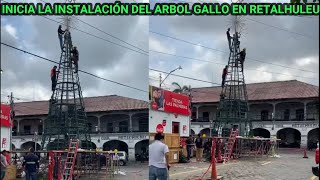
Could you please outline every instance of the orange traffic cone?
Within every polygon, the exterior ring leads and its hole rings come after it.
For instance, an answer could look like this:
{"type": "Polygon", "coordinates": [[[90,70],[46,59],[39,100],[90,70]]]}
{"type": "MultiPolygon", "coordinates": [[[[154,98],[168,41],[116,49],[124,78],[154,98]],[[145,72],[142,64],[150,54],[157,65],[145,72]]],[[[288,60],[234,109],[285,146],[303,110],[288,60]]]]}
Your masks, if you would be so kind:
{"type": "Polygon", "coordinates": [[[304,150],[304,157],[302,158],[308,158],[307,153],[305,148],[304,150]]]}

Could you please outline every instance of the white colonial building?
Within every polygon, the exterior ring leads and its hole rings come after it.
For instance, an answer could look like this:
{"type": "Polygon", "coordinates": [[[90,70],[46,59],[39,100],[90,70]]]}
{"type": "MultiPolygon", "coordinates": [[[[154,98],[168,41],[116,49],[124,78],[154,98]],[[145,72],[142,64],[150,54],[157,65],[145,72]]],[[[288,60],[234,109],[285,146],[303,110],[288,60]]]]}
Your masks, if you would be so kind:
{"type": "MultiPolygon", "coordinates": [[[[276,136],[283,141],[281,141],[281,147],[304,147],[308,145],[314,146],[314,144],[318,141],[319,133],[319,87],[294,80],[290,81],[284,81],[261,83],[248,84],[247,86],[249,109],[248,117],[253,123],[253,135],[265,137],[276,136]]],[[[211,122],[215,121],[218,104],[221,91],[221,87],[209,87],[207,88],[196,88],[192,89],[192,105],[193,109],[191,125],[191,132],[196,134],[200,133],[209,135],[211,122]]]]}
{"type": "MultiPolygon", "coordinates": [[[[109,96],[91,97],[84,98],[85,106],[88,118],[88,125],[91,130],[91,140],[94,146],[106,150],[112,150],[117,149],[120,151],[125,151],[129,154],[129,159],[134,160],[136,154],[141,152],[142,148],[148,148],[149,143],[148,128],[148,102],[114,95],[109,96]]],[[[45,121],[48,111],[48,101],[35,101],[31,102],[26,102],[16,103],[14,107],[15,113],[12,142],[13,149],[19,150],[28,149],[31,147],[35,147],[35,140],[37,149],[41,148],[41,136],[43,132],[43,122],[45,121]]]]}

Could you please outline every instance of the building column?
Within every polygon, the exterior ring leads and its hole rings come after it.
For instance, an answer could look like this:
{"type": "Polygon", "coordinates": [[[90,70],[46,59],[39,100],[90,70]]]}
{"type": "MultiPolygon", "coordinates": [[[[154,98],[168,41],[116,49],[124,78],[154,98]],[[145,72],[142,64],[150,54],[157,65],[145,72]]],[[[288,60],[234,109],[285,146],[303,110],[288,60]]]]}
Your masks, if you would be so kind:
{"type": "Polygon", "coordinates": [[[132,115],[134,115],[130,113],[129,116],[129,131],[132,132],[133,132],[132,121],[132,115]]]}
{"type": "Polygon", "coordinates": [[[301,139],[300,148],[307,148],[307,144],[308,138],[307,140],[307,135],[301,135],[301,139]]]}
{"type": "Polygon", "coordinates": [[[17,135],[19,135],[20,129],[20,120],[17,120],[17,135]]]}
{"type": "Polygon", "coordinates": [[[274,120],[276,116],[276,104],[278,103],[272,103],[273,108],[273,112],[271,113],[273,113],[272,120],[274,120]]]}
{"type": "Polygon", "coordinates": [[[307,119],[307,103],[309,102],[304,102],[304,121],[308,120],[307,119]]]}
{"type": "Polygon", "coordinates": [[[199,117],[199,109],[198,111],[199,107],[200,106],[195,106],[196,108],[196,117],[197,121],[199,117]]]}
{"type": "Polygon", "coordinates": [[[135,147],[128,147],[128,156],[129,156],[128,160],[131,161],[135,161],[135,147]]]}
{"type": "Polygon", "coordinates": [[[101,124],[100,120],[101,116],[98,116],[98,132],[100,135],[101,128],[101,124]]]}

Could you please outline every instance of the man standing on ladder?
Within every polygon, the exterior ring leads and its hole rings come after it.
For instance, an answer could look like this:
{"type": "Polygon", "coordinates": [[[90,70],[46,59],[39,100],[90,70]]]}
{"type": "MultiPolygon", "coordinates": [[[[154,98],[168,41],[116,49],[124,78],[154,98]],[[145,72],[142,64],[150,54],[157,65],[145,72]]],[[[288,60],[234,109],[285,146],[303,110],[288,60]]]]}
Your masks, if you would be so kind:
{"type": "Polygon", "coordinates": [[[57,81],[57,73],[58,73],[60,72],[56,70],[57,68],[57,66],[54,66],[51,70],[51,74],[52,88],[52,92],[54,93],[56,87],[57,81]]]}
{"type": "Polygon", "coordinates": [[[227,32],[226,32],[229,46],[230,51],[232,52],[233,51],[231,45],[231,41],[232,37],[230,35],[230,28],[228,28],[227,32]]]}
{"type": "Polygon", "coordinates": [[[78,71],[78,65],[79,57],[79,53],[76,46],[73,46],[75,47],[71,50],[72,56],[72,60],[75,66],[75,73],[79,72],[78,71]]]}
{"type": "Polygon", "coordinates": [[[63,44],[63,37],[62,37],[65,32],[65,31],[62,30],[62,26],[60,24],[58,30],[58,35],[60,43],[61,50],[64,51],[63,44]]]}
{"type": "Polygon", "coordinates": [[[226,77],[226,76],[228,72],[228,66],[227,64],[223,70],[222,77],[222,88],[224,88],[226,77]]]}
{"type": "Polygon", "coordinates": [[[237,54],[237,55],[241,55],[240,56],[237,60],[237,62],[240,62],[241,66],[241,70],[243,73],[243,67],[246,55],[246,49],[245,47],[242,51],[237,54]]]}

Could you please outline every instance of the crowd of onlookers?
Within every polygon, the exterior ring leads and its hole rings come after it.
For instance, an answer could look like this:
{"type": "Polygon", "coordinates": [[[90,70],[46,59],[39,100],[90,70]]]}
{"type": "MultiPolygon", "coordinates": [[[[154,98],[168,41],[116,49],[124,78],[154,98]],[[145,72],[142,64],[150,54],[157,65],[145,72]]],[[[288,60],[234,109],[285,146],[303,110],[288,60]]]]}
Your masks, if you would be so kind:
{"type": "MultiPolygon", "coordinates": [[[[37,179],[37,175],[39,171],[39,160],[40,160],[39,156],[34,153],[34,149],[30,147],[29,151],[30,152],[23,157],[22,167],[24,171],[23,171],[25,175],[26,180],[35,180],[37,179]]],[[[11,157],[9,152],[5,150],[4,149],[1,153],[1,178],[0,180],[3,180],[5,177],[7,172],[7,168],[11,165],[11,157]]],[[[12,158],[16,161],[17,157],[17,154],[14,155],[16,156],[12,158]]]]}

